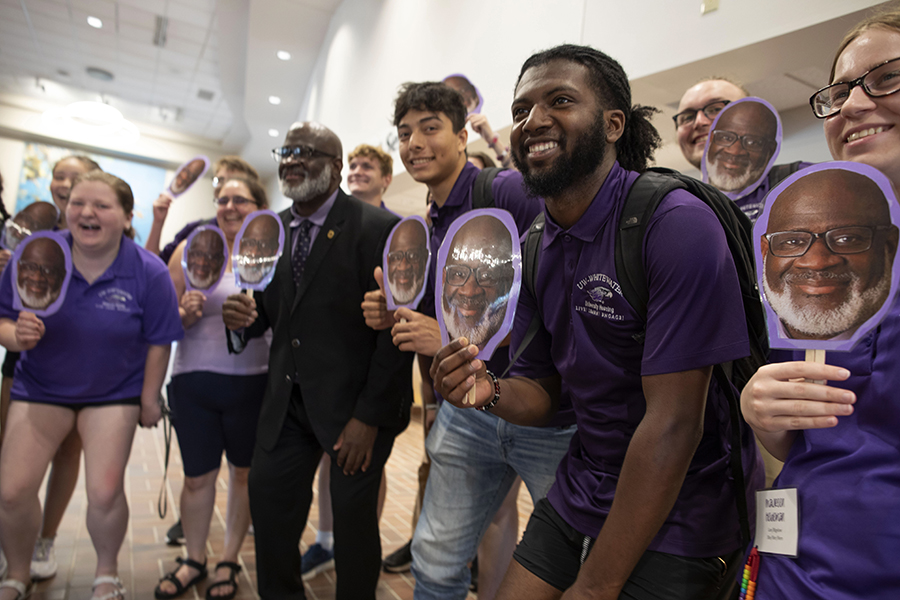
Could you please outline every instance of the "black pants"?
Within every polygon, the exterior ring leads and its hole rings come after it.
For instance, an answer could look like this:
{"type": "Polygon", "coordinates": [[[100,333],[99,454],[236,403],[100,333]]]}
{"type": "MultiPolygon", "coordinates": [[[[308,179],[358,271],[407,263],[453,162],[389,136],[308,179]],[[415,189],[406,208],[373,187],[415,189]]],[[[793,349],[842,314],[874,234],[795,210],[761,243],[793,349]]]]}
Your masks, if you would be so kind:
{"type": "MultiPolygon", "coordinates": [[[[255,533],[257,570],[259,594],[265,600],[304,599],[305,595],[301,578],[301,557],[298,546],[308,515],[313,495],[312,484],[323,449],[313,432],[296,387],[276,446],[269,452],[256,445],[249,478],[250,504],[255,533]]],[[[336,600],[374,600],[381,566],[381,550],[377,514],[377,499],[384,466],[390,454],[396,431],[380,429],[374,445],[372,461],[366,472],[359,471],[351,476],[345,476],[334,459],[331,464],[331,491],[334,520],[335,564],[337,579],[336,600]]],[[[335,458],[335,454],[329,447],[328,452],[335,458]]]]}

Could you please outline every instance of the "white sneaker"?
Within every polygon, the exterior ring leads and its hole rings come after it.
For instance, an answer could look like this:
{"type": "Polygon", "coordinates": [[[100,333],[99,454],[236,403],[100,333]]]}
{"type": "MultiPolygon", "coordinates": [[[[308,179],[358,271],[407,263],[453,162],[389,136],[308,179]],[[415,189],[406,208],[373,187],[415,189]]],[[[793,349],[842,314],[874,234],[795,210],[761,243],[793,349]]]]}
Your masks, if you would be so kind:
{"type": "Polygon", "coordinates": [[[2,549],[0,549],[0,580],[2,580],[6,575],[8,568],[8,564],[2,549]]]}
{"type": "Polygon", "coordinates": [[[42,580],[51,578],[56,575],[58,568],[58,564],[55,556],[54,543],[54,538],[38,538],[35,547],[30,568],[32,580],[42,580]]]}

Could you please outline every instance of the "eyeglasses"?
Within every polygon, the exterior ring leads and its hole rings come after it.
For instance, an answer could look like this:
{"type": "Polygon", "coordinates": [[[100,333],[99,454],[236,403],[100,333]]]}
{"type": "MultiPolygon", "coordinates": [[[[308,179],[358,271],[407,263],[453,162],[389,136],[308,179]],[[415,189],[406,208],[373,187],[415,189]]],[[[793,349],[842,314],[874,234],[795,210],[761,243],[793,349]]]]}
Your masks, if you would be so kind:
{"type": "Polygon", "coordinates": [[[838,113],[850,95],[853,88],[859,86],[870,97],[875,98],[887,96],[895,93],[900,90],[900,58],[896,58],[887,61],[866,72],[861,76],[849,82],[838,82],[822,88],[811,97],[809,102],[816,117],[822,119],[838,113]]]}
{"type": "Polygon", "coordinates": [[[834,254],[855,254],[864,252],[870,249],[876,230],[888,230],[891,226],[854,226],[831,229],[823,233],[815,233],[804,231],[791,231],[770,233],[764,236],[768,242],[770,252],[776,257],[789,258],[795,258],[803,256],[809,249],[816,239],[824,239],[827,248],[834,254]]]}
{"type": "Polygon", "coordinates": [[[688,109],[676,114],[672,117],[677,128],[693,123],[698,113],[702,112],[711,122],[716,116],[731,101],[725,100],[717,100],[706,105],[699,110],[693,109],[688,109]]]}
{"type": "Polygon", "coordinates": [[[301,158],[306,159],[322,157],[337,158],[335,155],[323,152],[310,146],[286,146],[272,149],[272,156],[277,164],[291,156],[297,159],[301,158]]]}
{"type": "Polygon", "coordinates": [[[222,259],[224,255],[205,252],[198,250],[188,250],[188,259],[197,261],[198,260],[203,260],[210,263],[214,262],[218,259],[222,259]]]}
{"type": "Polygon", "coordinates": [[[18,271],[31,276],[42,276],[48,280],[62,277],[65,273],[61,273],[59,269],[52,267],[42,265],[32,262],[18,261],[18,271]]]}
{"type": "Polygon", "coordinates": [[[237,208],[241,207],[247,204],[259,205],[256,201],[251,199],[245,198],[241,196],[221,196],[213,200],[214,204],[222,207],[226,206],[230,202],[237,208]]]}
{"type": "Polygon", "coordinates": [[[723,130],[715,130],[712,134],[712,143],[725,147],[729,147],[739,140],[743,149],[749,152],[762,152],[770,145],[771,140],[760,136],[748,135],[739,136],[734,132],[723,130]]]}
{"type": "Polygon", "coordinates": [[[274,250],[278,248],[278,242],[276,241],[259,240],[250,238],[243,238],[240,244],[241,250],[257,249],[261,252],[265,252],[270,250],[274,250]]]}
{"type": "Polygon", "coordinates": [[[449,265],[445,267],[446,281],[447,285],[458,287],[464,286],[474,272],[476,284],[482,287],[494,287],[501,281],[509,277],[504,276],[504,271],[496,267],[492,267],[484,266],[473,269],[466,265],[449,265]]]}
{"type": "Polygon", "coordinates": [[[412,264],[422,262],[427,255],[427,251],[420,249],[410,249],[412,250],[391,252],[387,255],[389,265],[396,265],[401,263],[405,258],[408,263],[412,264]]]}

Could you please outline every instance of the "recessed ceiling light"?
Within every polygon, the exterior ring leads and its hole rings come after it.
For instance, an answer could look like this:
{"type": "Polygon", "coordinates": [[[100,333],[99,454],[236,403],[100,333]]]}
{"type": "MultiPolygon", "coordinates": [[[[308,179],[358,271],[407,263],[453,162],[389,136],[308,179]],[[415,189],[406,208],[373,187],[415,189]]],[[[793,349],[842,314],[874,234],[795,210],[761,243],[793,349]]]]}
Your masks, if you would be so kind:
{"type": "Polygon", "coordinates": [[[87,16],[87,22],[90,26],[98,29],[102,28],[103,24],[101,19],[94,16],[87,16]]]}
{"type": "Polygon", "coordinates": [[[281,102],[281,98],[273,95],[268,97],[268,100],[270,104],[275,105],[279,105],[281,102]]]}
{"type": "Polygon", "coordinates": [[[106,70],[96,67],[86,67],[86,73],[91,77],[103,81],[111,81],[114,79],[114,75],[110,72],[106,70]]]}
{"type": "Polygon", "coordinates": [[[279,131],[276,129],[269,129],[268,131],[268,135],[272,137],[278,137],[279,135],[279,131]]]}
{"type": "Polygon", "coordinates": [[[283,61],[291,60],[291,56],[290,52],[282,50],[278,50],[276,54],[277,58],[278,58],[283,61]]]}

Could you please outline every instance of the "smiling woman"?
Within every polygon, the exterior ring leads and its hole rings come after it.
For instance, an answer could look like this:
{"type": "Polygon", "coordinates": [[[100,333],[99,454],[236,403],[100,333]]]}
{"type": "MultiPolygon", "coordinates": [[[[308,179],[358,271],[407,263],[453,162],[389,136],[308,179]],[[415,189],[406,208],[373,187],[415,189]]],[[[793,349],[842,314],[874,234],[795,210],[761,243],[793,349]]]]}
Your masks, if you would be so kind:
{"type": "MultiPolygon", "coordinates": [[[[0,585],[0,597],[5,600],[25,594],[41,516],[37,493],[47,466],[71,431],[76,428],[83,440],[88,501],[87,522],[97,554],[95,597],[123,598],[123,588],[117,576],[117,556],[127,528],[128,510],[124,489],[124,474],[136,425],[151,426],[160,419],[159,393],[165,374],[171,342],[183,337],[174,290],[160,261],[127,238],[134,199],[129,185],[120,179],[99,170],[76,176],[67,192],[67,218],[72,230],[62,235],[71,248],[73,270],[65,300],[57,313],[40,318],[30,311],[17,311],[12,304],[12,269],[6,269],[0,281],[0,343],[11,351],[25,351],[16,367],[7,433],[0,454],[0,536],[9,561],[9,578],[0,585]]],[[[57,268],[47,265],[29,266],[26,260],[19,269],[53,277],[57,268]]]]}

